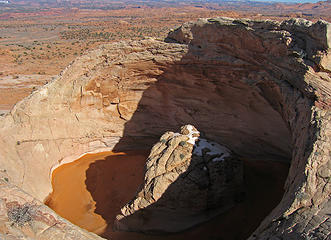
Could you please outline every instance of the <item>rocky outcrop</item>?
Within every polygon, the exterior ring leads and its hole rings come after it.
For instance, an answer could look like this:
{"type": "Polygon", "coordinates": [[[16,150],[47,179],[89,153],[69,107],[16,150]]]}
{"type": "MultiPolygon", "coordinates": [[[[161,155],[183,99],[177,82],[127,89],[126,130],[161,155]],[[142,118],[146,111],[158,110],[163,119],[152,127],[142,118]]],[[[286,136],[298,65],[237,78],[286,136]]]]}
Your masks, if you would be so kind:
{"type": "Polygon", "coordinates": [[[180,133],[169,132],[165,133],[153,147],[146,163],[145,177],[142,188],[137,194],[132,201],[121,209],[122,214],[117,216],[115,224],[116,229],[121,231],[156,232],[177,232],[182,231],[207,220],[233,207],[236,202],[240,201],[244,193],[242,188],[243,176],[243,163],[233,155],[230,150],[223,146],[200,137],[200,133],[196,128],[191,125],[182,126],[180,133]]]}
{"type": "Polygon", "coordinates": [[[85,230],[81,229],[64,219],[60,217],[54,212],[37,200],[17,187],[9,184],[4,180],[0,180],[0,239],[8,240],[21,239],[52,240],[64,239],[73,240],[81,239],[84,240],[94,240],[103,239],[98,236],[85,230]]]}
{"type": "Polygon", "coordinates": [[[191,123],[206,134],[207,139],[224,144],[240,156],[257,159],[292,161],[282,201],[264,221],[250,239],[275,239],[308,238],[327,239],[330,222],[329,210],[330,184],[330,97],[331,93],[330,66],[330,24],[322,21],[314,23],[301,19],[294,19],[281,22],[269,21],[256,21],[221,18],[214,18],[188,23],[170,33],[168,39],[169,43],[153,40],[122,42],[106,45],[77,59],[56,79],[17,104],[7,116],[0,118],[0,171],[6,171],[8,181],[16,185],[40,200],[44,200],[51,190],[50,175],[53,168],[71,160],[84,153],[94,151],[150,148],[162,133],[177,129],[184,124],[191,123]]]}

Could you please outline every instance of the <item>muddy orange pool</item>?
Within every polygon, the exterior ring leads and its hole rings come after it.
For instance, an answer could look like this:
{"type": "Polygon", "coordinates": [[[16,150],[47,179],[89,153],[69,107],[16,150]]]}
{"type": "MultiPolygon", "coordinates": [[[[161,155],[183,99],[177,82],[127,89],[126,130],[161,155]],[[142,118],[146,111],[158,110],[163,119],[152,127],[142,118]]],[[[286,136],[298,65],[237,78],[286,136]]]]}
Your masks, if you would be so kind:
{"type": "Polygon", "coordinates": [[[121,152],[117,153],[111,152],[106,152],[94,154],[88,154],[73,162],[61,166],[54,170],[52,178],[53,191],[46,201],[46,204],[54,210],[60,215],[77,225],[90,231],[101,234],[107,231],[108,222],[113,222],[121,207],[125,205],[134,195],[137,189],[143,180],[143,172],[144,164],[149,151],[133,151],[125,153],[121,152]]]}
{"type": "Polygon", "coordinates": [[[245,200],[230,211],[207,222],[181,233],[157,236],[138,233],[114,232],[112,228],[115,217],[120,212],[120,208],[133,198],[143,179],[144,165],[149,151],[141,150],[115,153],[111,152],[106,152],[94,154],[88,154],[73,162],[61,166],[54,170],[52,177],[53,191],[45,203],[64,218],[81,227],[98,234],[103,237],[115,240],[142,240],[147,239],[151,240],[166,239],[172,240],[195,239],[219,239],[234,240],[245,239],[250,235],[263,219],[279,202],[283,194],[283,187],[288,171],[289,164],[272,161],[262,161],[244,160],[244,165],[246,196],[245,200]]]}

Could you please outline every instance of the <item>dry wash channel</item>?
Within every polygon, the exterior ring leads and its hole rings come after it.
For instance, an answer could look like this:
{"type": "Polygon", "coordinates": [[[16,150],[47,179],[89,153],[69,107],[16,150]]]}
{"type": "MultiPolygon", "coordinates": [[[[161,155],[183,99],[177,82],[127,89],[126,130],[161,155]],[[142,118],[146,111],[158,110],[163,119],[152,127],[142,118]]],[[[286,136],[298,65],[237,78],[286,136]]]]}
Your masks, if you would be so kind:
{"type": "MultiPolygon", "coordinates": [[[[239,20],[219,18],[215,19],[203,19],[186,24],[170,33],[166,42],[150,40],[122,42],[106,45],[79,58],[63,71],[59,77],[15,106],[11,113],[3,118],[0,123],[0,159],[2,171],[10,183],[15,184],[39,200],[44,200],[52,190],[51,179],[51,170],[60,165],[71,162],[84,153],[96,151],[130,151],[150,148],[165,131],[175,131],[181,126],[189,123],[194,125],[209,139],[227,147],[245,161],[246,182],[254,171],[261,171],[260,176],[268,182],[264,174],[274,171],[278,165],[284,166],[280,172],[286,175],[286,163],[291,164],[284,189],[284,195],[277,185],[279,204],[276,200],[270,208],[274,208],[269,215],[265,212],[261,215],[264,219],[256,230],[251,229],[246,234],[251,234],[250,239],[268,239],[274,237],[304,239],[308,237],[328,238],[330,222],[328,214],[330,209],[330,160],[329,156],[330,118],[330,24],[322,21],[313,24],[302,19],[293,19],[282,22],[239,20]]],[[[62,236],[72,236],[67,232],[81,236],[85,236],[79,229],[57,216],[53,217],[68,227],[58,224],[45,226],[43,230],[34,227],[30,230],[41,239],[50,229],[62,236]]],[[[29,210],[29,226],[42,220],[36,211],[29,210]]],[[[10,192],[3,202],[15,202],[15,190],[10,192]]],[[[7,232],[23,231],[18,224],[8,228],[7,232]]],[[[13,212],[13,206],[6,204],[2,211],[13,212]]],[[[257,202],[262,191],[256,191],[253,202],[257,202]]],[[[25,206],[22,199],[23,210],[29,209],[41,203],[25,206]]],[[[215,229],[220,223],[216,220],[210,223],[215,229]]],[[[91,234],[86,239],[99,239],[96,235],[91,234]]],[[[3,182],[6,188],[14,187],[3,182]]]]}

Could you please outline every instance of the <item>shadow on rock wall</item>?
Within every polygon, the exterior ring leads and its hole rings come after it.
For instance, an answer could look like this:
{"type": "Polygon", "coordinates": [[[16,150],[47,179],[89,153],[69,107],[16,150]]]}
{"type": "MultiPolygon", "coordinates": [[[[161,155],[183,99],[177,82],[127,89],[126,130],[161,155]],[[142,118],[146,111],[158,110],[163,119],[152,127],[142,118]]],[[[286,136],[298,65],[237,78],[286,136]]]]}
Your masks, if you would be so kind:
{"type": "MultiPolygon", "coordinates": [[[[290,134],[282,118],[272,107],[267,100],[260,95],[260,90],[254,82],[263,75],[269,75],[264,69],[263,65],[259,66],[254,63],[242,62],[237,63],[233,62],[235,58],[230,55],[229,59],[221,58],[217,55],[212,58],[209,50],[190,45],[187,53],[180,61],[165,67],[160,62],[158,67],[164,71],[161,75],[156,76],[156,81],[145,90],[136,110],[130,120],[126,122],[123,137],[113,150],[118,151],[134,146],[137,148],[150,149],[153,143],[166,131],[175,131],[185,124],[193,124],[210,139],[228,147],[241,156],[257,159],[274,159],[284,161],[289,161],[291,153],[290,134]]],[[[229,51],[224,50],[222,55],[229,51]]]]}
{"type": "MultiPolygon", "coordinates": [[[[178,179],[171,184],[157,202],[119,221],[120,225],[127,226],[127,229],[147,232],[147,234],[120,232],[114,232],[114,223],[117,214],[120,214],[120,209],[135,196],[143,180],[139,181],[135,179],[143,179],[144,164],[143,160],[139,164],[125,163],[125,157],[121,159],[107,159],[111,161],[97,161],[90,166],[86,173],[86,185],[96,204],[95,212],[103,217],[107,223],[107,227],[102,237],[118,240],[149,239],[157,240],[170,239],[174,240],[191,239],[222,239],[231,240],[246,239],[258,226],[264,218],[281,200],[283,193],[283,187],[288,171],[288,164],[271,161],[244,161],[244,183],[243,188],[245,192],[244,198],[239,196],[235,198],[225,197],[223,201],[219,201],[219,206],[212,206],[202,215],[187,214],[187,210],[191,205],[186,201],[173,206],[173,212],[166,211],[169,201],[178,199],[179,191],[183,186],[183,180],[190,171],[193,164],[189,166],[188,171],[180,175],[178,179]],[[195,221],[199,222],[205,218],[210,220],[185,231],[173,234],[165,233],[160,229],[156,230],[162,226],[169,231],[183,228],[195,221]],[[215,216],[217,212],[223,212],[220,216],[215,216]],[[135,177],[131,178],[133,173],[135,177]]],[[[202,196],[197,196],[191,200],[194,206],[202,196]]],[[[191,193],[188,188],[181,193],[191,193]]]]}
{"type": "MultiPolygon", "coordinates": [[[[280,38],[263,39],[260,33],[249,31],[237,25],[221,26],[214,24],[207,25],[202,32],[199,25],[191,27],[192,38],[188,40],[183,35],[181,40],[176,36],[176,41],[189,43],[188,51],[180,61],[165,66],[161,63],[156,63],[164,72],[156,77],[156,81],[145,90],[136,110],[125,126],[123,137],[113,150],[118,151],[132,147],[148,150],[165,131],[176,131],[180,126],[190,123],[204,133],[207,138],[226,146],[243,158],[252,160],[245,163],[245,182],[248,193],[253,195],[243,205],[239,205],[230,213],[219,218],[232,233],[238,229],[237,219],[244,225],[248,222],[252,224],[240,233],[239,240],[248,237],[259,224],[276,205],[283,196],[282,190],[275,191],[274,180],[279,183],[278,187],[282,188],[287,171],[283,168],[281,173],[282,177],[268,181],[269,174],[276,162],[270,160],[290,162],[292,148],[291,142],[295,147],[293,154],[294,160],[287,186],[287,192],[282,203],[270,216],[281,215],[293,201],[295,189],[301,184],[299,178],[293,179],[294,171],[304,172],[306,162],[299,159],[306,159],[312,150],[312,144],[301,145],[308,139],[315,140],[310,138],[316,127],[310,125],[311,107],[316,97],[306,89],[308,84],[304,81],[308,70],[307,66],[315,66],[308,56],[295,55],[295,47],[302,47],[301,34],[293,35],[296,42],[288,48],[280,38]],[[261,167],[254,168],[255,160],[266,160],[268,164],[261,167]],[[263,199],[261,193],[273,189],[269,194],[275,201],[268,198],[263,199]],[[264,212],[252,222],[250,218],[259,211],[264,212]],[[272,203],[267,207],[260,207],[263,202],[272,203]],[[254,175],[258,171],[259,178],[254,175]],[[252,207],[253,202],[259,204],[252,207]]],[[[139,219],[146,222],[150,221],[149,211],[162,204],[162,198],[153,205],[138,211],[124,221],[139,219]]],[[[172,188],[176,188],[176,181],[165,191],[164,196],[171,195],[172,188]]],[[[173,224],[182,224],[174,219],[173,224]]],[[[222,239],[220,234],[214,238],[222,239]]],[[[229,235],[223,239],[232,239],[229,235]]],[[[307,47],[304,51],[312,51],[307,47]]],[[[219,224],[212,225],[215,229],[219,224]]]]}

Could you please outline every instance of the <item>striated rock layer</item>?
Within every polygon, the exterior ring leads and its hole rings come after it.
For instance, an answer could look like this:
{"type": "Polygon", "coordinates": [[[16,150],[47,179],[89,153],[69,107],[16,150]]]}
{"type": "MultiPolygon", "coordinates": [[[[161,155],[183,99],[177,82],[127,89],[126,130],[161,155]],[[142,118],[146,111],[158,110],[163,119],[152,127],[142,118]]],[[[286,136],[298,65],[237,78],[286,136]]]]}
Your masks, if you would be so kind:
{"type": "MultiPolygon", "coordinates": [[[[166,43],[154,40],[120,42],[103,46],[80,57],[64,70],[59,77],[17,104],[8,115],[0,118],[0,167],[5,179],[40,200],[44,200],[51,191],[50,174],[56,166],[73,160],[83,153],[94,151],[136,149],[150,147],[164,131],[175,130],[189,122],[205,133],[207,138],[226,146],[240,156],[256,159],[263,158],[292,162],[285,188],[285,193],[281,202],[265,219],[249,239],[327,239],[330,231],[330,179],[331,175],[330,144],[330,113],[331,29],[329,23],[321,21],[314,23],[301,19],[294,19],[281,22],[269,21],[258,21],[218,18],[200,20],[186,24],[170,33],[166,43]]],[[[17,190],[10,187],[3,194],[13,195],[17,190]]]]}
{"type": "Polygon", "coordinates": [[[185,230],[197,224],[208,220],[217,215],[230,209],[235,203],[240,201],[243,194],[242,184],[243,182],[243,163],[232,154],[229,149],[200,137],[200,133],[196,128],[191,125],[182,126],[180,133],[166,132],[153,147],[146,163],[145,170],[145,176],[142,188],[131,201],[120,210],[122,214],[118,215],[115,222],[116,230],[127,231],[150,232],[177,232],[185,230]]]}

